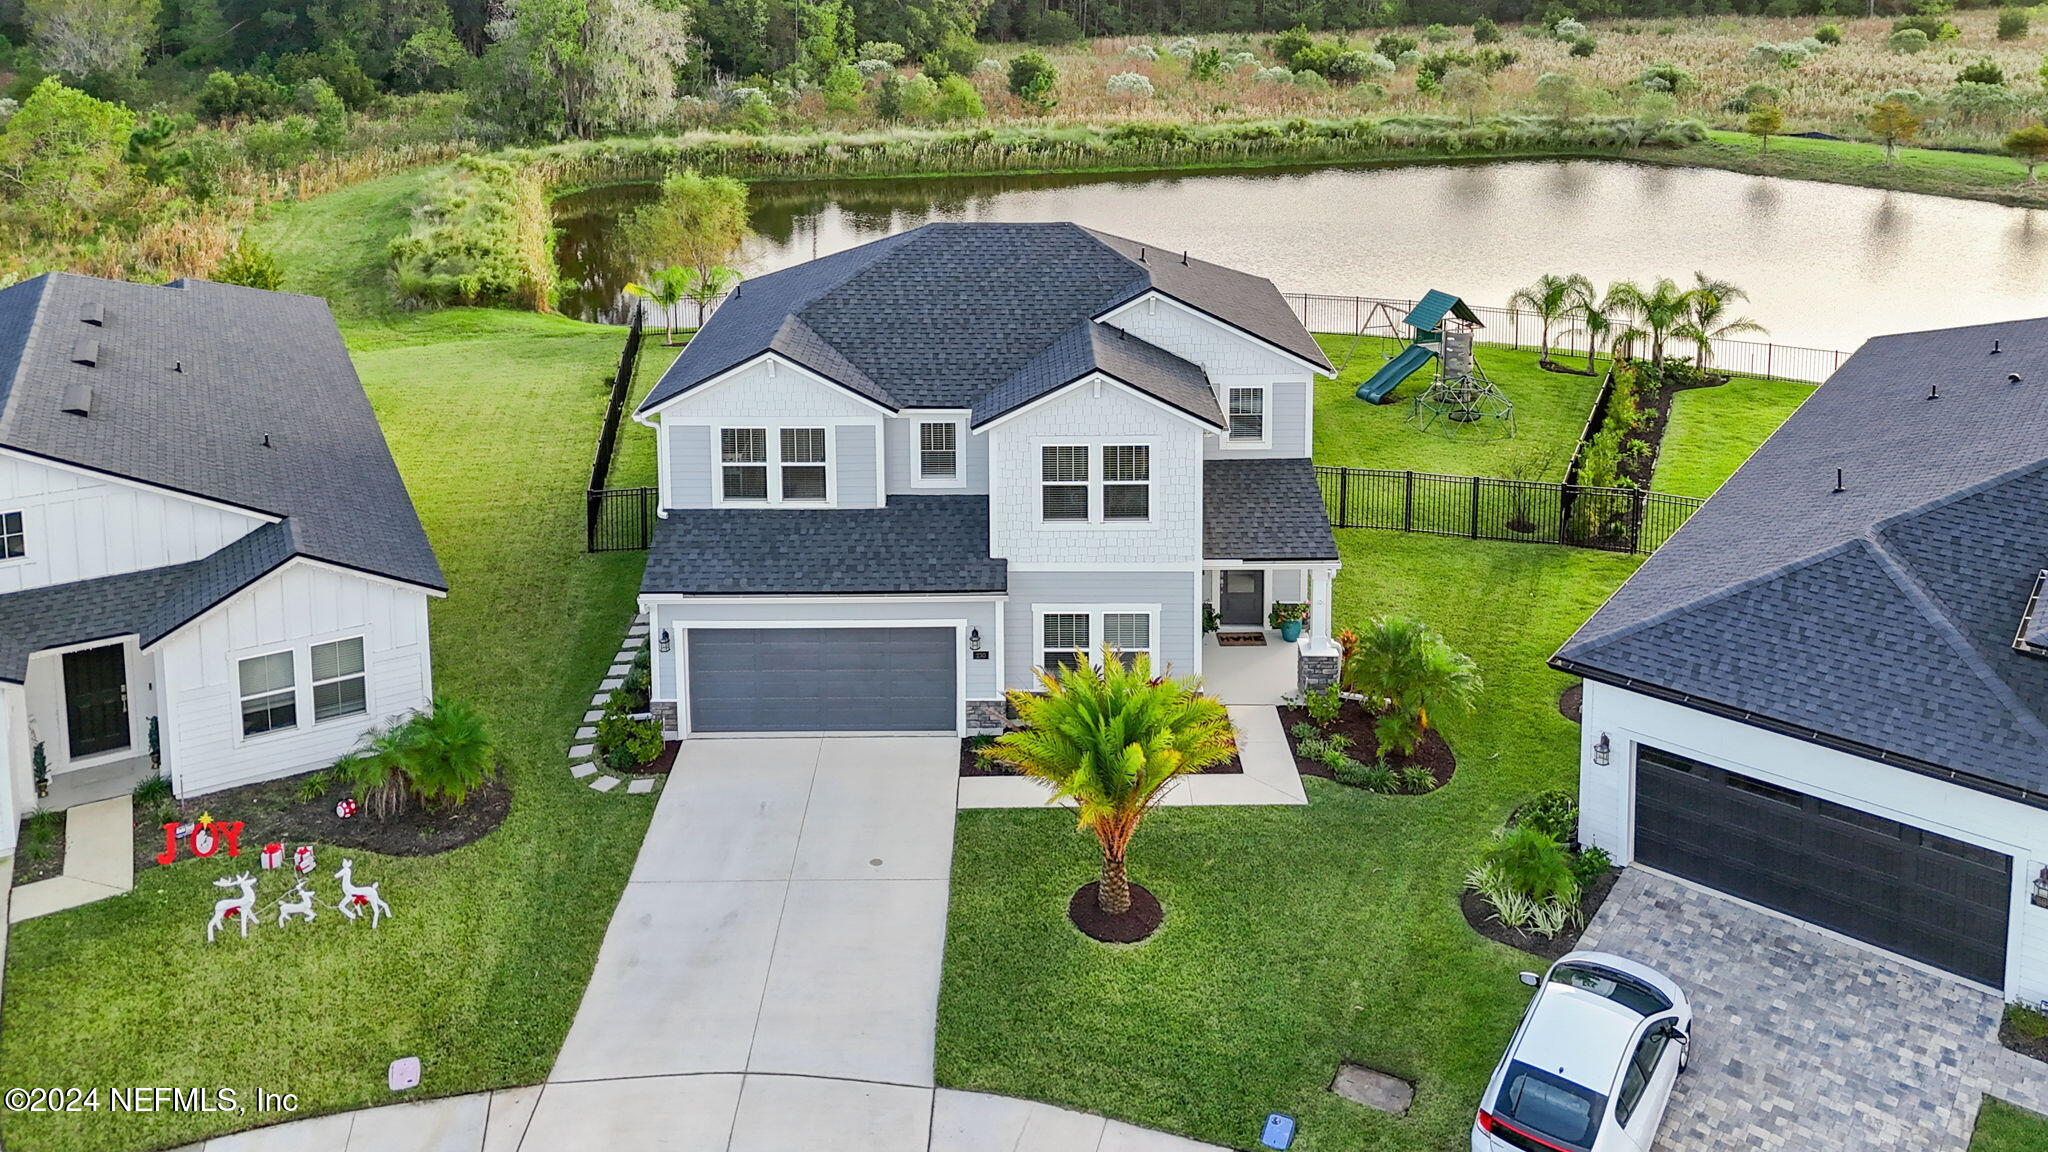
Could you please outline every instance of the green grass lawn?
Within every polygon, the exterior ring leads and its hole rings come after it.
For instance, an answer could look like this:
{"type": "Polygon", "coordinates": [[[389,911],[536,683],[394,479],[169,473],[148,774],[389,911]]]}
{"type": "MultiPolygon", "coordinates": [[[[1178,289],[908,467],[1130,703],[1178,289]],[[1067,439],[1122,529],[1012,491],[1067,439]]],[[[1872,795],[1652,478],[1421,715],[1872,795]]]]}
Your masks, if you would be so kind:
{"type": "Polygon", "coordinates": [[[1132,876],[1162,896],[1169,918],[1155,938],[1130,950],[1099,946],[1077,935],[1063,917],[1068,894],[1095,873],[1094,845],[1063,811],[963,811],[958,826],[937,1057],[939,1083],[1052,1101],[1240,1148],[1254,1147],[1261,1118],[1278,1110],[1302,1119],[1298,1149],[1445,1150],[1461,1146],[1479,1093],[1527,998],[1515,974],[1537,960],[1480,938],[1463,922],[1455,897],[1482,844],[1516,804],[1539,789],[1570,783],[1576,770],[1575,729],[1554,706],[1568,679],[1543,661],[1636,565],[1629,557],[1535,545],[1467,541],[1358,530],[1340,534],[1345,566],[1336,585],[1338,624],[1393,610],[1419,613],[1480,662],[1487,687],[1477,713],[1443,723],[1460,761],[1456,778],[1428,797],[1378,796],[1310,778],[1308,808],[1158,810],[1132,848],[1132,876]],[[1416,1104],[1398,1119],[1341,1100],[1324,1091],[1340,1060],[1358,1060],[1417,1082],[1416,1104]]]}
{"type": "Polygon", "coordinates": [[[2048,1117],[2022,1109],[1997,1099],[1986,1098],[1982,1104],[1969,1152],[2040,1152],[2048,1147],[2048,1117]]]}
{"type": "Polygon", "coordinates": [[[1642,149],[1632,153],[1632,158],[1663,164],[1712,166],[1742,172],[1995,201],[2024,206],[2048,206],[2048,184],[2027,185],[2025,167],[2010,156],[1923,148],[1898,148],[1895,162],[1887,164],[1882,144],[1776,136],[1761,153],[1754,138],[1739,132],[1715,130],[1702,143],[1678,149],[1642,149]]]}
{"type": "Polygon", "coordinates": [[[1409,422],[1410,402],[1432,379],[1433,361],[1396,388],[1389,403],[1374,405],[1355,398],[1355,389],[1384,365],[1386,356],[1404,345],[1384,338],[1355,339],[1346,334],[1318,334],[1316,338],[1334,364],[1344,366],[1336,380],[1318,380],[1313,453],[1318,463],[1463,475],[1510,476],[1517,467],[1529,466],[1528,479],[1562,480],[1600,384],[1600,377],[1548,372],[1539,367],[1537,353],[1481,345],[1476,356],[1480,367],[1515,405],[1515,438],[1480,442],[1452,441],[1409,422]]]}
{"type": "Polygon", "coordinates": [[[1657,491],[1703,498],[1711,495],[1814,390],[1814,385],[1737,377],[1723,386],[1682,391],[1673,396],[1670,420],[1658,455],[1653,486],[1657,491]]]}

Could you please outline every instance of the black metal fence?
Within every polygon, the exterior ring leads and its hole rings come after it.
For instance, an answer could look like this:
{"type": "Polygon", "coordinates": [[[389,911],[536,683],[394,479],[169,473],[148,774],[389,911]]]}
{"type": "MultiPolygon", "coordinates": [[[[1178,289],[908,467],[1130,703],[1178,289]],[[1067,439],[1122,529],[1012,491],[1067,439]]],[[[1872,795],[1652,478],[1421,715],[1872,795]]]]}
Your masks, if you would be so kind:
{"type": "Polygon", "coordinates": [[[1557,544],[1626,552],[1652,553],[1705,501],[1633,488],[1599,488],[1557,483],[1318,465],[1315,469],[1332,527],[1388,529],[1478,539],[1557,544]]]}
{"type": "Polygon", "coordinates": [[[655,486],[611,489],[594,488],[587,491],[587,552],[643,550],[650,546],[652,527],[657,511],[658,490],[655,486]]]}

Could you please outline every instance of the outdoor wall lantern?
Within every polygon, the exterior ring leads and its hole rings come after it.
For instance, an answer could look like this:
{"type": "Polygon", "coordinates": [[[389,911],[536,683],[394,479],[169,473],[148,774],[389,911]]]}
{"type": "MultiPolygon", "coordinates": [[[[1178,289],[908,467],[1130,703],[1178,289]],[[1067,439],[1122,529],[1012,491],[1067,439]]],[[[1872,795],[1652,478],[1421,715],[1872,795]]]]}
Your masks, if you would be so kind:
{"type": "Polygon", "coordinates": [[[662,629],[659,634],[658,641],[660,651],[666,653],[671,651],[672,647],[672,639],[671,632],[667,629],[662,629]]]}
{"type": "Polygon", "coordinates": [[[2042,865],[2033,883],[2031,902],[2038,907],[2048,908],[2048,865],[2042,865]]]}
{"type": "Polygon", "coordinates": [[[967,645],[970,651],[977,652],[982,651],[982,637],[978,628],[972,626],[967,633],[967,645]]]}
{"type": "Polygon", "coordinates": [[[1594,746],[1593,751],[1593,758],[1596,765],[1604,766],[1609,764],[1611,749],[1609,737],[1603,732],[1594,746]]]}

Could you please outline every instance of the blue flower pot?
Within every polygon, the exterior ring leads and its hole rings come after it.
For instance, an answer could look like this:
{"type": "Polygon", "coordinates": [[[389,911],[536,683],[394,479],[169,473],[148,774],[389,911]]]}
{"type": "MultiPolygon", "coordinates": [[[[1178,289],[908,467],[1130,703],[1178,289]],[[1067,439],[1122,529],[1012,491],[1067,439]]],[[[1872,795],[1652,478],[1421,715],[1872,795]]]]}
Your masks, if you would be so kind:
{"type": "Polygon", "coordinates": [[[1281,628],[1281,635],[1283,640],[1291,643],[1299,640],[1304,628],[1304,622],[1298,619],[1287,621],[1281,628]]]}

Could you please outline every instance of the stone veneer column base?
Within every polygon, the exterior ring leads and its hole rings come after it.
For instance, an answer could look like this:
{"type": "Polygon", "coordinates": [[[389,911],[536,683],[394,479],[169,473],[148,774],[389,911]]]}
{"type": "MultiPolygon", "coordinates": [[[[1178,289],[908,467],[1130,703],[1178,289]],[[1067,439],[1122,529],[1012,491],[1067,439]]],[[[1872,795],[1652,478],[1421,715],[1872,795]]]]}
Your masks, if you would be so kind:
{"type": "Polygon", "coordinates": [[[1341,669],[1341,658],[1337,655],[1312,655],[1304,652],[1299,656],[1298,671],[1298,689],[1304,693],[1322,690],[1337,682],[1341,669]]]}
{"type": "Polygon", "coordinates": [[[970,700],[966,701],[966,728],[971,735],[1000,734],[1004,729],[1007,705],[1005,700],[970,700]]]}
{"type": "Polygon", "coordinates": [[[652,717],[660,723],[664,739],[679,739],[679,711],[676,701],[650,701],[649,710],[652,717]]]}

